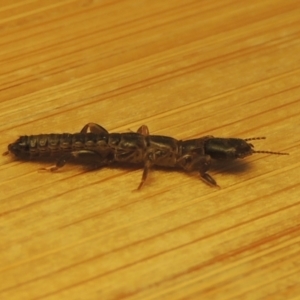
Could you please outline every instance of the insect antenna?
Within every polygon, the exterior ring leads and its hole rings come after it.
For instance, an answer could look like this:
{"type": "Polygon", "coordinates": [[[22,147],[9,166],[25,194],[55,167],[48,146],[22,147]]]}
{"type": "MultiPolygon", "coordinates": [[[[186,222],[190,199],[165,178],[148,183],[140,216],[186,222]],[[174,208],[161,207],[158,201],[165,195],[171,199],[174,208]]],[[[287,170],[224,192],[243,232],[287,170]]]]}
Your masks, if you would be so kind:
{"type": "Polygon", "coordinates": [[[245,141],[256,140],[266,139],[266,137],[251,137],[253,138],[248,138],[244,139],[245,141]]]}
{"type": "Polygon", "coordinates": [[[252,150],[252,153],[263,153],[267,154],[282,155],[289,155],[289,153],[281,152],[275,152],[269,151],[259,150],[255,151],[257,150],[252,150]]]}
{"type": "MultiPolygon", "coordinates": [[[[252,149],[252,153],[262,153],[266,154],[283,155],[289,155],[289,153],[279,152],[268,151],[262,150],[256,150],[252,149]]],[[[256,140],[266,139],[266,137],[251,137],[253,138],[248,138],[244,139],[245,141],[256,140]]],[[[250,143],[251,147],[253,147],[252,143],[251,145],[250,143]]]]}

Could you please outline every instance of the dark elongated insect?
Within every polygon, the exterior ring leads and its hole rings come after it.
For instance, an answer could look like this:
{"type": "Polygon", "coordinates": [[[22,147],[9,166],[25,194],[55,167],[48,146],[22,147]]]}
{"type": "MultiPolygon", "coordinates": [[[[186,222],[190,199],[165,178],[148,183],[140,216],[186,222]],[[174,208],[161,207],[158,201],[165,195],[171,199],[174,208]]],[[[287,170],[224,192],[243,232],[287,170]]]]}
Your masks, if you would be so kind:
{"type": "Polygon", "coordinates": [[[139,128],[137,132],[117,133],[110,133],[100,125],[93,123],[89,123],[83,127],[80,133],[45,134],[26,136],[22,136],[13,143],[8,145],[8,150],[4,154],[12,153],[17,157],[24,160],[28,160],[35,157],[50,156],[58,157],[56,164],[43,170],[54,171],[64,166],[67,161],[72,157],[91,156],[98,167],[104,166],[114,163],[123,163],[142,164],[144,168],[141,182],[138,187],[139,190],[143,185],[152,166],[175,167],[181,168],[187,171],[198,171],[202,180],[206,183],[212,186],[217,186],[216,181],[207,173],[211,164],[211,159],[220,160],[232,160],[245,157],[257,153],[264,153],[280,155],[288,155],[288,153],[265,151],[255,151],[253,145],[248,141],[262,139],[265,137],[243,139],[235,138],[221,138],[210,136],[205,136],[200,138],[181,141],[168,136],[150,135],[148,127],[144,125],[139,128]]]}

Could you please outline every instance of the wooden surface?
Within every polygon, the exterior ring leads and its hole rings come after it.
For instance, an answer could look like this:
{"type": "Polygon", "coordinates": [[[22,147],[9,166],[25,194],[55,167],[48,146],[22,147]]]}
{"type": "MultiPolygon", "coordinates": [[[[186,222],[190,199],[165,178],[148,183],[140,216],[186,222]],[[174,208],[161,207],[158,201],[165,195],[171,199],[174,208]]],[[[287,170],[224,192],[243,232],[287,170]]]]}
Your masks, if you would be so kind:
{"type": "Polygon", "coordinates": [[[10,156],[1,156],[0,175],[0,299],[131,299],[300,299],[300,229],[299,150],[300,138],[300,5],[298,0],[233,1],[225,0],[210,1],[136,0],[112,1],[67,0],[63,1],[14,1],[2,0],[0,10],[0,54],[1,152],[20,135],[58,132],[77,132],[88,122],[99,123],[111,132],[123,132],[147,123],[152,134],[168,135],[182,140],[209,135],[240,138],[267,136],[266,140],[252,142],[257,149],[290,152],[289,156],[257,154],[242,161],[214,166],[210,172],[222,188],[218,190],[205,185],[196,174],[165,170],[153,170],[144,188],[139,192],[133,191],[140,182],[142,169],[108,168],[88,173],[83,166],[69,164],[57,173],[38,173],[37,169],[50,164],[17,161],[10,156]]]}

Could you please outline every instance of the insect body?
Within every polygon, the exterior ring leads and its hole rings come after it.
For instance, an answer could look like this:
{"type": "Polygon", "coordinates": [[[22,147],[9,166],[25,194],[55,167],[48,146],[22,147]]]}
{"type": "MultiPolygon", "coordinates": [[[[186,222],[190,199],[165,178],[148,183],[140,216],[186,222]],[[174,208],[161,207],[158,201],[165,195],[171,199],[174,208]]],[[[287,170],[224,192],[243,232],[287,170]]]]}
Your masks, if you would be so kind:
{"type": "Polygon", "coordinates": [[[187,171],[198,171],[202,180],[206,183],[212,186],[217,186],[216,181],[207,173],[211,164],[211,159],[220,160],[233,160],[239,158],[243,158],[254,153],[265,153],[281,155],[287,155],[287,153],[264,151],[255,151],[253,145],[248,141],[262,138],[238,139],[240,138],[218,138],[211,136],[206,136],[196,139],[182,141],[166,136],[154,135],[150,135],[147,126],[144,125],[139,128],[137,132],[119,133],[110,133],[101,126],[94,123],[89,123],[83,127],[80,133],[71,134],[67,133],[59,134],[46,134],[26,136],[22,136],[12,144],[8,145],[8,151],[3,154],[11,153],[21,159],[27,160],[34,157],[49,156],[59,157],[55,165],[44,169],[50,171],[54,171],[62,167],[72,157],[77,157],[86,156],[92,157],[94,162],[100,167],[114,163],[122,163],[142,164],[144,168],[141,182],[138,189],[142,187],[152,166],[174,167],[183,169],[187,171]]]}

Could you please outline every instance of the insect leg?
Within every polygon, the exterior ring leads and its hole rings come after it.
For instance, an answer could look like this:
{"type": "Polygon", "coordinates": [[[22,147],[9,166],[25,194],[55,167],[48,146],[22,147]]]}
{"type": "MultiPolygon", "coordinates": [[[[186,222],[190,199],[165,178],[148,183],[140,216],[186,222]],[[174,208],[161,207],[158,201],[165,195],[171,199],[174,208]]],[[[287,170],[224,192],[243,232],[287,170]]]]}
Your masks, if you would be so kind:
{"type": "MultiPolygon", "coordinates": [[[[149,130],[147,126],[146,125],[142,125],[142,126],[138,128],[137,133],[142,134],[140,135],[148,136],[149,134],[149,130]]],[[[129,128],[128,130],[131,132],[135,132],[129,128]]]]}
{"type": "MultiPolygon", "coordinates": [[[[152,149],[148,149],[144,159],[144,168],[141,182],[138,188],[139,189],[142,187],[147,178],[150,168],[154,165],[163,166],[161,165],[166,165],[162,162],[170,158],[170,154],[173,152],[169,149],[162,147],[160,148],[159,147],[152,149]]],[[[171,166],[174,166],[176,162],[171,160],[171,166]]]]}
{"type": "Polygon", "coordinates": [[[155,161],[156,157],[155,151],[149,151],[146,155],[144,166],[143,172],[142,179],[138,187],[138,190],[141,189],[141,188],[145,182],[148,176],[149,171],[150,169],[153,165],[155,161]]]}
{"type": "Polygon", "coordinates": [[[142,179],[138,187],[138,190],[141,189],[146,180],[150,169],[153,164],[150,160],[147,160],[144,165],[143,176],[142,174],[142,179]]]}
{"type": "Polygon", "coordinates": [[[89,123],[85,125],[82,129],[80,133],[86,134],[87,132],[88,134],[88,130],[93,133],[102,134],[108,134],[108,131],[106,129],[99,125],[95,123],[89,123]]]}
{"type": "Polygon", "coordinates": [[[141,134],[145,136],[148,136],[149,134],[149,130],[147,126],[146,125],[142,125],[137,131],[137,133],[141,134]]]}
{"type": "Polygon", "coordinates": [[[52,166],[39,169],[40,170],[44,170],[53,172],[63,167],[70,159],[74,157],[76,158],[83,157],[89,155],[97,156],[96,157],[96,163],[97,167],[99,167],[106,164],[108,161],[104,159],[96,152],[88,150],[82,150],[78,151],[73,151],[69,153],[66,153],[60,157],[57,161],[55,165],[52,166]]]}
{"type": "Polygon", "coordinates": [[[187,171],[193,171],[198,170],[200,174],[201,179],[207,184],[211,186],[219,187],[216,182],[207,172],[209,170],[211,163],[211,159],[209,155],[197,155],[187,154],[183,156],[178,160],[178,163],[181,167],[187,171]]]}
{"type": "Polygon", "coordinates": [[[211,164],[211,161],[210,156],[206,155],[204,159],[201,158],[196,159],[195,165],[196,164],[198,166],[201,179],[206,183],[211,186],[219,187],[215,180],[210,176],[207,172],[211,164]],[[198,159],[200,160],[198,161],[197,161],[198,159]]]}

